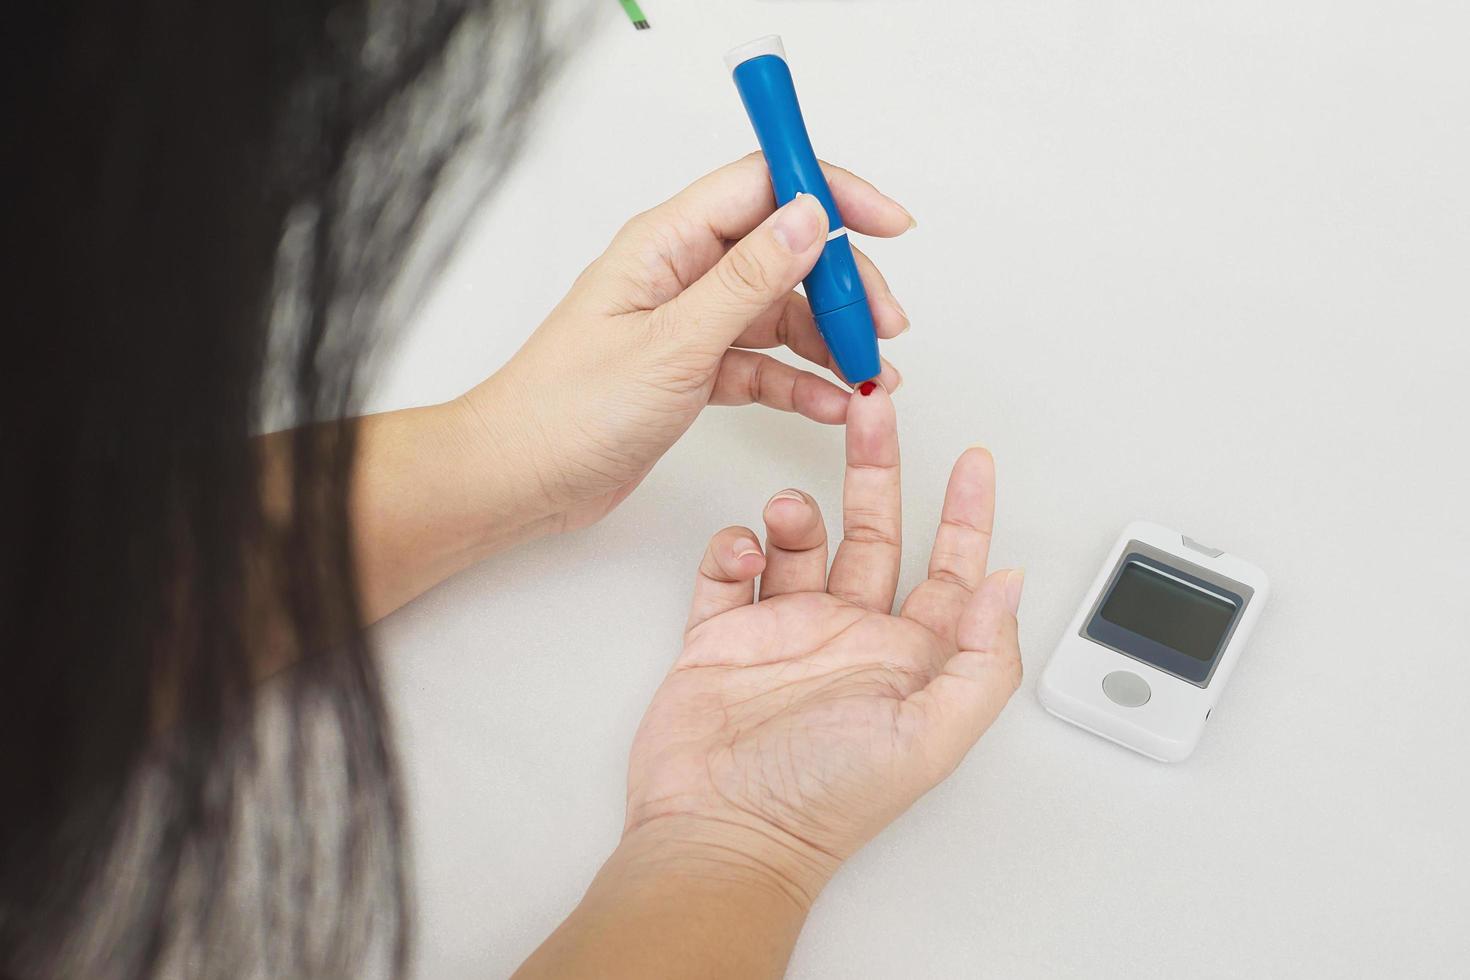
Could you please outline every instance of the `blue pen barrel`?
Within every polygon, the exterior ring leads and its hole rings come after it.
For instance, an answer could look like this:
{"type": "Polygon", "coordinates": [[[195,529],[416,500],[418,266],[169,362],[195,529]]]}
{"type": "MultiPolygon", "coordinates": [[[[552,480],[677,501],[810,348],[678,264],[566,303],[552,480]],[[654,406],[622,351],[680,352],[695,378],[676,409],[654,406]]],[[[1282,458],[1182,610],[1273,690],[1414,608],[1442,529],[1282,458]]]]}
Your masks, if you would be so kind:
{"type": "MultiPolygon", "coordinates": [[[[784,59],[776,54],[761,54],[737,64],[732,75],[769,167],[778,207],[802,192],[814,195],[826,209],[831,232],[845,228],[813,149],[801,113],[789,67],[784,59]]],[[[877,376],[880,371],[875,328],[847,234],[831,238],[803,284],[819,330],[843,376],[853,385],[877,376]]]]}

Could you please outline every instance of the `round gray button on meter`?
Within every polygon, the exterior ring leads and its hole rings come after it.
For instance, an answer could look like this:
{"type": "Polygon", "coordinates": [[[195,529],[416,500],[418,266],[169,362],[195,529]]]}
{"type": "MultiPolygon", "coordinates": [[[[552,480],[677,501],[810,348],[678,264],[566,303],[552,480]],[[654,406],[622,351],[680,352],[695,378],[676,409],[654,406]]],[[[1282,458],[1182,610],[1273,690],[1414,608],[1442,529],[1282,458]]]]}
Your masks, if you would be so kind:
{"type": "Polygon", "coordinates": [[[1113,702],[1125,707],[1138,707],[1147,703],[1151,696],[1151,690],[1147,682],[1135,673],[1125,670],[1117,670],[1106,675],[1102,682],[1103,691],[1113,702]]]}

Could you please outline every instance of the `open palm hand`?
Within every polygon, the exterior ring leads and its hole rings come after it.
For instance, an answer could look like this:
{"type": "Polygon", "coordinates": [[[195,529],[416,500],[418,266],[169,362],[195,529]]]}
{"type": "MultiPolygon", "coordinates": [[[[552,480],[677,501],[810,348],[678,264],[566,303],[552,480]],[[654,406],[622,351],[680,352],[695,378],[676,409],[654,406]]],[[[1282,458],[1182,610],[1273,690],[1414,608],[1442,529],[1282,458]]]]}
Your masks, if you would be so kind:
{"type": "Polygon", "coordinates": [[[900,476],[895,415],[888,395],[879,387],[869,398],[854,394],[848,408],[843,538],[828,574],[826,531],[815,502],[798,491],[782,491],[765,510],[766,550],[747,528],[729,527],[714,536],[700,566],[684,650],[646,713],[631,755],[627,831],[660,827],[745,849],[754,839],[792,874],[794,886],[809,894],[846,858],[952,770],[1000,711],[1021,679],[1015,615],[1023,579],[1017,570],[985,574],[994,507],[994,462],[985,450],[969,449],[956,461],[926,579],[910,594],[898,616],[891,615],[901,558],[900,476]]]}

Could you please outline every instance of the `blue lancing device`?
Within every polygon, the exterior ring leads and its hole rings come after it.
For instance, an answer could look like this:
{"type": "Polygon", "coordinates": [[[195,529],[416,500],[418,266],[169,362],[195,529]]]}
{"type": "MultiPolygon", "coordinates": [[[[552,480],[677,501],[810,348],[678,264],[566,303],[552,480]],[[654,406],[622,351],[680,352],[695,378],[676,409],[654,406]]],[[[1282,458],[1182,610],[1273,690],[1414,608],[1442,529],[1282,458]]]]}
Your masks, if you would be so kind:
{"type": "Polygon", "coordinates": [[[876,377],[881,369],[873,319],[845,227],[810,142],[780,37],[772,35],[736,47],[725,58],[770,170],[777,206],[785,205],[800,192],[811,194],[825,207],[829,221],[829,238],[813,269],[803,283],[817,326],[841,374],[851,386],[876,377]]]}

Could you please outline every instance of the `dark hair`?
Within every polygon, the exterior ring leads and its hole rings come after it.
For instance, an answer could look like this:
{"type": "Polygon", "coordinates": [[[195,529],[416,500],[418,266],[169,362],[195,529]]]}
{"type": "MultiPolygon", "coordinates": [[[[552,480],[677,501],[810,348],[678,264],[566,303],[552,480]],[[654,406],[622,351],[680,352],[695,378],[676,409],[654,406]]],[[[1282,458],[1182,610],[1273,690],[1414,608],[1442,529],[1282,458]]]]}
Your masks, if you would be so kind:
{"type": "Polygon", "coordinates": [[[10,310],[0,402],[0,657],[0,974],[100,976],[359,975],[375,956],[396,974],[404,971],[409,917],[402,807],[380,685],[359,622],[347,504],[363,355],[387,312],[411,310],[422,273],[405,282],[400,268],[432,271],[459,228],[437,219],[436,188],[453,187],[457,212],[493,187],[518,145],[527,110],[556,61],[536,0],[270,1],[218,4],[94,0],[7,12],[13,49],[4,68],[11,113],[5,230],[10,310]],[[252,434],[287,423],[297,425],[284,465],[269,469],[252,434]],[[291,670],[263,681],[271,657],[296,660],[291,670]],[[268,503],[267,476],[284,489],[268,503]]]}

